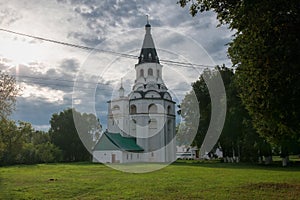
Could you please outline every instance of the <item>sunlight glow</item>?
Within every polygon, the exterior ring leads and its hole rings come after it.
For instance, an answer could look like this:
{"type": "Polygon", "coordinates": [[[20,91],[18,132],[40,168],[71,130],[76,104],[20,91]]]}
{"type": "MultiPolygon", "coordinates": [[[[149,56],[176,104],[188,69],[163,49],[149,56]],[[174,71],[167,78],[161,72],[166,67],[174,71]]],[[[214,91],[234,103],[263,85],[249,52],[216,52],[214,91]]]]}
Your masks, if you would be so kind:
{"type": "Polygon", "coordinates": [[[35,43],[27,41],[24,39],[16,39],[14,40],[0,40],[1,41],[0,52],[2,52],[3,56],[4,56],[12,60],[13,64],[20,64],[35,61],[45,56],[49,50],[47,50],[40,45],[40,43],[35,43]]]}
{"type": "Polygon", "coordinates": [[[22,97],[26,98],[30,97],[39,98],[51,103],[62,104],[63,102],[63,97],[65,93],[62,91],[58,90],[54,90],[44,87],[32,85],[25,84],[21,84],[21,86],[23,89],[22,93],[22,97]]]}

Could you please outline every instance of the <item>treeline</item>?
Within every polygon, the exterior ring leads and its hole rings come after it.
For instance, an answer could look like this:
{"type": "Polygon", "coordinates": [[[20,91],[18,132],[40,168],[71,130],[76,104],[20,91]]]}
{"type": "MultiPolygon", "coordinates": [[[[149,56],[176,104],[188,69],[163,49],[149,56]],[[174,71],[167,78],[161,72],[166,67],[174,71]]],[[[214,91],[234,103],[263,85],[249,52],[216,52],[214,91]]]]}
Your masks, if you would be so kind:
{"type": "Polygon", "coordinates": [[[193,90],[187,94],[181,104],[181,108],[180,113],[185,121],[178,128],[178,142],[181,144],[187,144],[192,141],[194,145],[200,148],[203,144],[204,139],[207,133],[211,119],[212,105],[210,92],[206,84],[216,82],[219,75],[221,76],[225,87],[226,94],[226,98],[219,99],[219,105],[226,103],[226,116],[224,126],[221,134],[215,146],[211,151],[213,153],[217,147],[223,151],[223,162],[236,162],[240,161],[253,162],[264,162],[268,165],[272,160],[272,155],[278,155],[285,159],[289,155],[300,154],[300,138],[285,140],[276,143],[266,137],[264,137],[257,132],[253,125],[253,121],[245,107],[239,95],[238,87],[236,81],[236,75],[233,70],[224,66],[222,67],[218,67],[214,70],[204,70],[202,74],[198,80],[192,84],[193,90]],[[195,115],[195,108],[199,107],[199,115],[195,115]],[[198,103],[197,107],[193,99],[194,95],[198,103]],[[195,120],[198,116],[200,120],[195,120]]]}
{"type": "Polygon", "coordinates": [[[50,123],[51,127],[48,132],[38,131],[35,130],[30,123],[22,122],[17,122],[3,118],[0,121],[0,165],[25,164],[43,163],[62,162],[89,161],[91,160],[91,156],[89,152],[83,144],[77,132],[74,121],[74,115],[77,120],[90,130],[86,130],[86,135],[92,139],[92,141],[99,136],[101,129],[100,123],[93,114],[82,114],[72,109],[68,109],[58,113],[53,114],[50,123]]]}
{"type": "MultiPolygon", "coordinates": [[[[228,143],[232,143],[233,149],[225,148],[224,152],[239,151],[244,152],[247,144],[255,155],[268,154],[274,153],[274,148],[278,148],[283,160],[283,165],[286,165],[288,161],[288,155],[292,153],[298,153],[300,138],[300,83],[299,79],[300,71],[300,40],[299,35],[300,19],[299,15],[300,7],[300,0],[279,0],[271,1],[267,0],[251,1],[213,0],[200,0],[196,1],[184,0],[180,0],[179,3],[181,7],[189,6],[190,15],[195,16],[199,13],[209,11],[215,12],[220,26],[224,25],[234,31],[234,36],[228,46],[228,55],[232,62],[235,71],[233,77],[234,87],[227,86],[228,104],[228,115],[224,129],[221,137],[224,138],[232,127],[236,127],[236,131],[231,131],[231,134],[237,134],[234,140],[229,140],[228,143]],[[230,94],[230,90],[235,87],[234,91],[240,99],[236,98],[242,103],[230,105],[230,101],[235,98],[230,94]],[[246,115],[241,109],[237,109],[241,114],[230,115],[236,109],[236,105],[243,105],[246,115]],[[243,129],[238,128],[235,123],[241,124],[243,129]],[[261,150],[259,146],[266,147],[266,150],[261,150]],[[245,134],[241,136],[241,130],[245,134]]],[[[228,144],[223,144],[224,147],[228,144]]]]}
{"type": "Polygon", "coordinates": [[[31,124],[23,122],[18,122],[2,119],[0,122],[0,165],[23,164],[43,163],[58,162],[63,160],[62,154],[62,150],[51,142],[51,138],[47,132],[36,131],[32,128],[31,124]]]}

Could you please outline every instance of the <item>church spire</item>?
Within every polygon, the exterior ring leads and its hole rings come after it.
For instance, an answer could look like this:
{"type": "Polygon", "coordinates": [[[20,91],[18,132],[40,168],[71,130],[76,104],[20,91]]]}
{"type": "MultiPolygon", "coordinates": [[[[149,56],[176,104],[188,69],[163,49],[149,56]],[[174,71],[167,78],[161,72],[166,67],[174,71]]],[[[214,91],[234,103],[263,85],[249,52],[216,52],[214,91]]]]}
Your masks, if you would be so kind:
{"type": "Polygon", "coordinates": [[[149,22],[148,15],[147,16],[147,23],[145,26],[145,31],[146,31],[142,47],[141,52],[139,58],[138,64],[147,63],[159,63],[159,60],[155,47],[151,33],[151,26],[149,22]]]}

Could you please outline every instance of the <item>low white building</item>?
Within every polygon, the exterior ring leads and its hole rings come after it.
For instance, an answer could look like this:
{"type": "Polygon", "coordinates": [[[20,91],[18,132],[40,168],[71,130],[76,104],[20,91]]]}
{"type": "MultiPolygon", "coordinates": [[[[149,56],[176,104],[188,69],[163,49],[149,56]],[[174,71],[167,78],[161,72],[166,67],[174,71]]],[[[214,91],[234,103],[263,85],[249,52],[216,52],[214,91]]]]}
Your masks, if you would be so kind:
{"type": "Polygon", "coordinates": [[[124,137],[119,134],[115,133],[104,132],[99,141],[94,148],[93,153],[93,162],[112,163],[136,162],[138,162],[142,160],[141,156],[140,158],[140,153],[144,151],[141,147],[136,144],[136,139],[132,137],[124,137]]]}
{"type": "Polygon", "coordinates": [[[183,146],[177,146],[176,149],[177,150],[176,153],[176,158],[179,159],[196,159],[198,158],[197,154],[198,156],[198,148],[196,147],[181,145],[183,146]]]}

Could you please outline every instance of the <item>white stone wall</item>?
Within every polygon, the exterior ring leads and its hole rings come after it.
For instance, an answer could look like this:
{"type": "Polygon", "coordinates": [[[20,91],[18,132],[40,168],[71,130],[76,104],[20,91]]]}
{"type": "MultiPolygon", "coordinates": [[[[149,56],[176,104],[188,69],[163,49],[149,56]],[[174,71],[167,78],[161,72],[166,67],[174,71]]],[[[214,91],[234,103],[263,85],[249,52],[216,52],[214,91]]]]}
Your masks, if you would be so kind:
{"type": "Polygon", "coordinates": [[[116,150],[112,151],[94,151],[93,154],[93,162],[109,163],[113,163],[112,156],[114,153],[115,157],[115,163],[129,163],[144,162],[148,161],[159,162],[163,162],[163,160],[162,158],[158,159],[158,155],[160,155],[156,152],[155,152],[152,157],[151,153],[139,153],[123,151],[116,150]]]}
{"type": "Polygon", "coordinates": [[[123,162],[126,163],[142,162],[143,162],[143,154],[141,153],[128,152],[124,151],[123,154],[123,162]]]}
{"type": "Polygon", "coordinates": [[[93,151],[93,162],[110,163],[114,162],[113,161],[113,157],[115,157],[115,163],[122,163],[123,161],[122,151],[116,150],[108,150],[106,151],[93,151]]]}
{"type": "Polygon", "coordinates": [[[128,98],[124,97],[116,100],[112,100],[108,105],[108,113],[109,113],[108,117],[108,121],[107,125],[108,127],[108,131],[114,133],[119,133],[123,135],[125,132],[125,134],[129,134],[129,103],[128,98]]]}
{"type": "Polygon", "coordinates": [[[136,65],[135,69],[136,71],[136,78],[133,90],[137,90],[136,89],[144,84],[147,84],[151,82],[154,82],[158,84],[162,84],[163,83],[162,76],[162,65],[161,65],[157,63],[144,63],[142,64],[136,65]],[[153,75],[149,75],[148,73],[150,68],[151,70],[152,68],[153,75]],[[143,75],[141,75],[141,70],[144,70],[143,75]]]}

